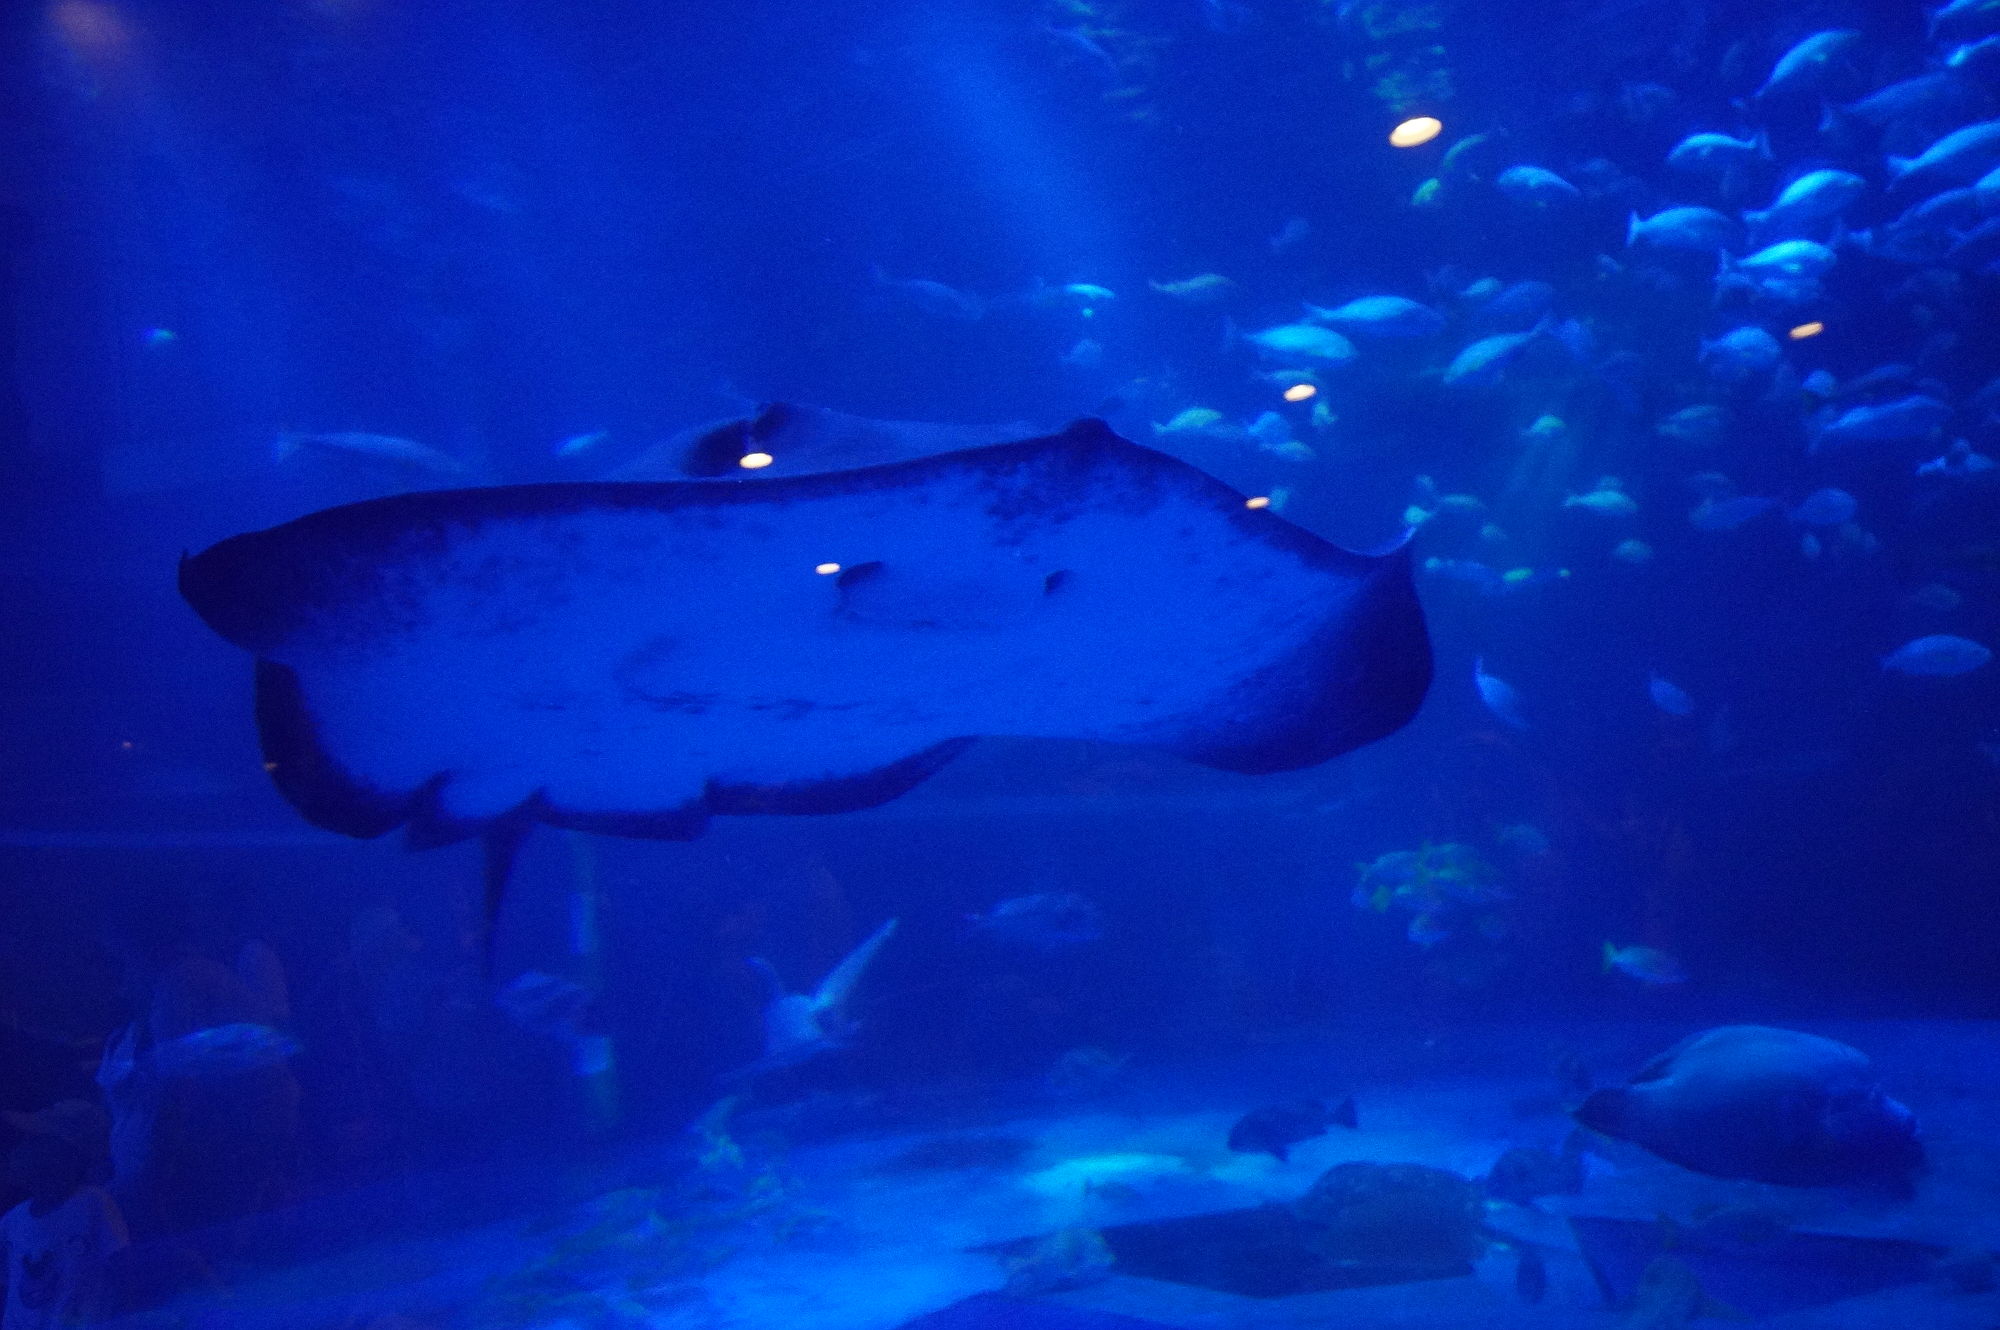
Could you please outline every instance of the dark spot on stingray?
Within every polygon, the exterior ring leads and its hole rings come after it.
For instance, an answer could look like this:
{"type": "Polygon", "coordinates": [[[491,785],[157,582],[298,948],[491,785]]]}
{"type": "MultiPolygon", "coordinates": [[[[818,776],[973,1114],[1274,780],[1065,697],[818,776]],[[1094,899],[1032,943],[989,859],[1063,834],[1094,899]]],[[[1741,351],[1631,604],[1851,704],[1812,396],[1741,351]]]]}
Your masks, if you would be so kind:
{"type": "Polygon", "coordinates": [[[977,1134],[939,1137],[917,1143],[885,1162],[877,1171],[887,1173],[975,1170],[1002,1170],[1015,1166],[1033,1150],[1034,1143],[1031,1139],[1001,1134],[977,1134]]]}
{"type": "Polygon", "coordinates": [[[1061,569],[1049,573],[1044,579],[1043,584],[1044,595],[1054,594],[1070,581],[1072,575],[1069,570],[1061,569]]]}

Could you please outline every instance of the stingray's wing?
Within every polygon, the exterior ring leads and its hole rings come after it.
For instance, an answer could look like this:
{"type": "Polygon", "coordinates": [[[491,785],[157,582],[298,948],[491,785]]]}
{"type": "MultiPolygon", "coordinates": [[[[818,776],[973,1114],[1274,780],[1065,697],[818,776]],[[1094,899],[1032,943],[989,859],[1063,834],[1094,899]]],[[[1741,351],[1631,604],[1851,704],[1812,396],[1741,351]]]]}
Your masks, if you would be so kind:
{"type": "Polygon", "coordinates": [[[409,494],[333,509],[226,541],[182,562],[181,592],[214,630],[258,657],[257,715],[267,764],[279,789],[315,824],[366,837],[406,824],[418,846],[479,834],[499,843],[533,822],[654,838],[692,838],[713,813],[829,813],[878,805],[913,787],[982,733],[1150,744],[1229,771],[1262,772],[1307,766],[1392,732],[1412,715],[1430,682],[1430,653],[1405,554],[1362,557],[1325,543],[1186,464],[1082,422],[1061,434],[865,469],[744,483],[562,484],[409,494]]]}
{"type": "Polygon", "coordinates": [[[874,420],[819,407],[779,401],[762,405],[755,414],[694,428],[645,453],[608,477],[617,480],[731,479],[758,480],[844,470],[910,460],[1020,439],[1034,432],[1021,424],[964,424],[874,420]],[[759,454],[756,466],[745,467],[744,457],[759,454]]]}
{"type": "Polygon", "coordinates": [[[897,928],[898,920],[892,917],[846,956],[822,981],[814,994],[813,1005],[816,1012],[838,1012],[876,953],[897,928]]]}

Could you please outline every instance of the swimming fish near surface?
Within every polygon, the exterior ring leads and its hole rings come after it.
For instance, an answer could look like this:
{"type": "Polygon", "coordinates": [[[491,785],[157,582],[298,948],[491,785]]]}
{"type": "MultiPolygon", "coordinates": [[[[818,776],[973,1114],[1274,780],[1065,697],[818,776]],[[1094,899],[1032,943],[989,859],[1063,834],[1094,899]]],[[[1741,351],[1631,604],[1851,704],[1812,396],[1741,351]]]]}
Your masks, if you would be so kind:
{"type": "Polygon", "coordinates": [[[256,712],[267,769],[281,793],[314,825],[363,838],[406,826],[413,848],[484,838],[490,902],[497,904],[517,842],[536,823],[654,839],[692,839],[714,814],[833,813],[884,804],[918,784],[982,734],[1092,738],[1151,746],[1229,771],[1268,772],[1308,767],[1395,731],[1412,717],[1430,684],[1431,653],[1406,550],[1371,557],[1335,548],[1186,463],[1122,439],[1093,419],[1053,435],[863,468],[736,483],[550,484],[417,493],[329,509],[182,558],[180,593],[215,632],[257,657],[256,712]]]}

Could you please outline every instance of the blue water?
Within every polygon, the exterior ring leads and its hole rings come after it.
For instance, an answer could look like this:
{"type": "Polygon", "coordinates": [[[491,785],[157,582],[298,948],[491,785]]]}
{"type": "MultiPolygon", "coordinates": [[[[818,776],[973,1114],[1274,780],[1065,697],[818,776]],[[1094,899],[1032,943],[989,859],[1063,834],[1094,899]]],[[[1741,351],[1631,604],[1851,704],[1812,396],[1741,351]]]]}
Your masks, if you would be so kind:
{"type": "MultiPolygon", "coordinates": [[[[2000,146],[1901,178],[1890,163],[2000,114],[2000,10],[1868,4],[1230,0],[722,5],[21,0],[0,24],[0,446],[8,631],[0,637],[0,1096],[11,1111],[106,1099],[135,1248],[110,1307],[136,1324],[422,1327],[1118,1324],[1619,1325],[1631,1296],[1562,1224],[1753,1210],[1811,1234],[1991,1250],[2000,1004],[2000,663],[2000,478],[2000,180],[2000,146]],[[312,827],[266,779],[244,656],[175,594],[176,560],[230,536],[403,491],[604,480],[687,432],[778,400],[880,420],[1017,426],[1026,439],[1092,415],[1350,550],[1408,545],[1437,667],[1422,709],[1392,736],[1308,769],[1236,775],[1138,746],[992,735],[899,800],[830,816],[722,816],[691,842],[534,832],[489,929],[476,844],[420,852],[312,827]],[[1292,1202],[1335,1162],[1424,1163],[1479,1179],[1508,1146],[1560,1147],[1576,1100],[1700,1029],[1739,1022],[1816,1031],[1859,1047],[1923,1124],[1931,1168],[1900,1198],[1702,1178],[1626,1143],[1594,1141],[1582,1192],[1497,1213],[1472,1273],[1253,1298],[1131,1269],[1118,1229],[1292,1202]],[[766,1073],[761,958],[800,993],[889,918],[900,923],[854,987],[841,1046],[766,1073]],[[1368,294],[1422,301],[1443,327],[1410,339],[1355,332],[1346,364],[1259,354],[1255,335],[1368,294]],[[1276,1159],[1226,1150],[1229,1124],[1264,1104],[1353,1094],[1361,1117],[1276,1159]],[[105,1056],[132,1029],[207,1063],[164,1088],[170,1126],[136,1125],[105,1056]],[[1066,1229],[1110,1233],[1113,1259],[1062,1287],[1005,1287],[1020,1243],[1066,1229]],[[1087,900],[1091,927],[1051,941],[979,923],[1000,902],[1057,892],[1087,900]],[[1750,234],[1742,217],[1812,170],[1850,172],[1857,198],[1750,234]],[[1627,245],[1628,218],[1694,204],[1725,215],[1726,246],[1627,245]],[[1760,140],[1724,173],[1675,170],[1666,153],[1698,130],[1760,140]],[[1718,276],[1781,240],[1821,245],[1825,272],[1718,276]],[[1858,99],[1927,72],[1953,81],[1927,104],[1872,122],[1858,99]],[[1529,332],[1488,375],[1448,384],[1446,366],[1482,336],[1529,332]],[[1915,399],[1934,415],[1871,439],[1844,413],[1915,399]],[[1710,343],[1744,327],[1769,334],[1771,358],[1734,370],[1710,343]],[[1759,89],[1802,39],[1849,29],[1829,58],[1759,89]],[[1913,670],[1890,654],[1943,634],[1975,654],[1913,670]],[[1529,202],[1496,183],[1528,164],[1575,188],[1529,202]],[[1852,518],[1816,526],[1794,510],[1825,488],[1852,498],[1852,518]],[[1546,1299],[1516,1295],[1515,1259],[1548,1250],[1546,1299]],[[134,1182],[132,1141],[196,1162],[134,1182]],[[1433,142],[1390,146],[1398,122],[1440,119],[1433,142]],[[1712,412],[1700,441],[1660,428],[1689,407],[1712,412]],[[200,1151],[246,1140],[265,1153],[209,1168],[200,1151]],[[1959,188],[1945,223],[1906,213],[1959,188]],[[1213,299],[1158,290],[1212,273],[1213,299]]],[[[1991,1325],[1994,1297],[1928,1272],[1861,1293],[1752,1255],[1776,1325],[1991,1325]]],[[[690,567],[657,594],[695,596],[725,569],[690,567]]]]}

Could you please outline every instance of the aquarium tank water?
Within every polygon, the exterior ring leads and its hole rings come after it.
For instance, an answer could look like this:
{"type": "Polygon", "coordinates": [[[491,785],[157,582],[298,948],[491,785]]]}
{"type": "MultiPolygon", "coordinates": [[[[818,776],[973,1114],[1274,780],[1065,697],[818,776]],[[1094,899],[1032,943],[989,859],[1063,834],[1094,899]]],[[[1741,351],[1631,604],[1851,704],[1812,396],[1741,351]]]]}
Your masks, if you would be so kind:
{"type": "Polygon", "coordinates": [[[596,0],[10,0],[0,29],[0,1330],[1658,1330],[1734,1321],[1787,1330],[1989,1330],[2000,1321],[2000,10],[1997,0],[596,0]]]}

